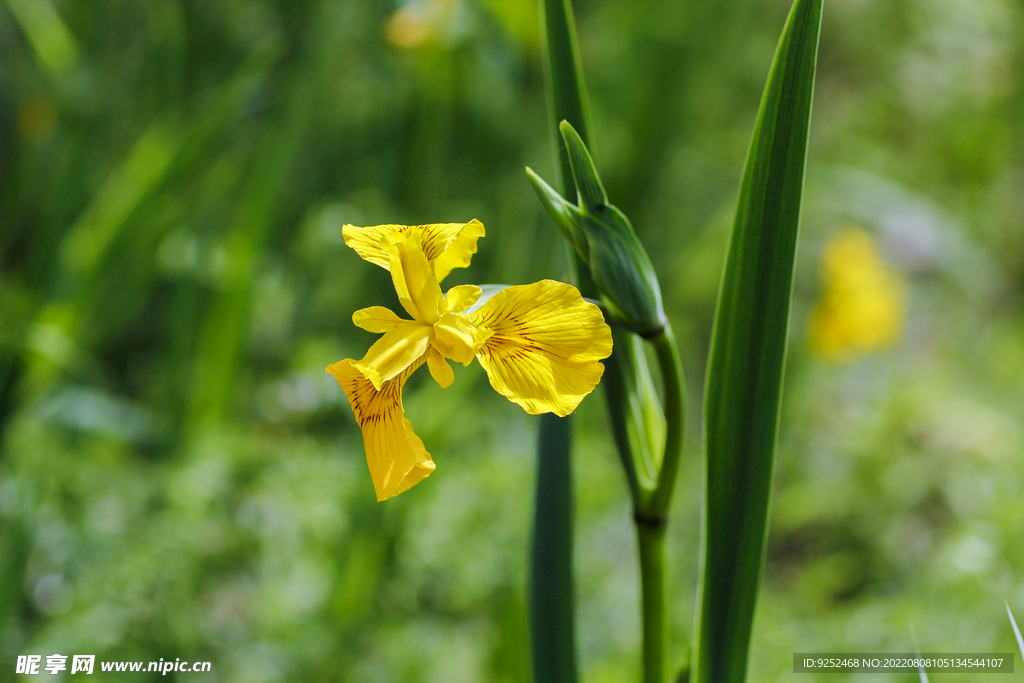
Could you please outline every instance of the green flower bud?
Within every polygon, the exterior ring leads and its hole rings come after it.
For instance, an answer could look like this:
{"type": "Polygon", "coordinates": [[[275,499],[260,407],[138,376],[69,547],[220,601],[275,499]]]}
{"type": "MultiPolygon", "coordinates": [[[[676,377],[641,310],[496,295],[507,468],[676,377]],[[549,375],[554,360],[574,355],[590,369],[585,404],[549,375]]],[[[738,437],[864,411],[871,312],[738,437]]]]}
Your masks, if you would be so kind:
{"type": "Polygon", "coordinates": [[[662,332],[666,323],[658,280],[649,258],[626,216],[616,207],[610,204],[591,157],[580,137],[568,122],[563,121],[560,130],[567,147],[578,196],[578,206],[569,203],[528,168],[527,175],[542,203],[590,269],[594,281],[610,314],[628,329],[644,337],[653,337],[662,332]]]}
{"type": "Polygon", "coordinates": [[[585,263],[588,261],[588,254],[589,250],[583,233],[579,227],[583,217],[578,208],[564,199],[557,191],[552,188],[531,169],[527,166],[526,171],[528,179],[535,190],[542,204],[585,263]]]}

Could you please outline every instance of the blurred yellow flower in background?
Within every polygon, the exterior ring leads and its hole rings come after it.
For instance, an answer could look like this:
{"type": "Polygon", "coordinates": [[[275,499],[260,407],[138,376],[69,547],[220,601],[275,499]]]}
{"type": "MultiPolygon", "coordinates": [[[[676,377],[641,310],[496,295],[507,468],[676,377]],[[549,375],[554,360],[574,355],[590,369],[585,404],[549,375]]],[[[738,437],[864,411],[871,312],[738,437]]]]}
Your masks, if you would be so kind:
{"type": "Polygon", "coordinates": [[[831,240],[826,246],[822,261],[822,276],[825,287],[823,296],[811,313],[809,325],[809,339],[811,347],[825,354],[839,358],[846,358],[895,344],[899,339],[905,311],[904,302],[905,283],[902,277],[884,262],[873,239],[861,229],[847,228],[831,240]]]}
{"type": "Polygon", "coordinates": [[[416,48],[450,29],[460,4],[460,0],[414,0],[396,10],[385,23],[384,32],[387,40],[397,47],[405,49],[416,48]]]}

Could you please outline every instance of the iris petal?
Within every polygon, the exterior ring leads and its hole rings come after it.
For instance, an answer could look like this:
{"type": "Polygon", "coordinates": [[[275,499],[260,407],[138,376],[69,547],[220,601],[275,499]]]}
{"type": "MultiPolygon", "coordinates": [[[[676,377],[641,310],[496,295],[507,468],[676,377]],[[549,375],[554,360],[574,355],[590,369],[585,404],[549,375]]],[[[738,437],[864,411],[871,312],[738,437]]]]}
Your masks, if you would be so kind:
{"type": "MultiPolygon", "coordinates": [[[[469,266],[472,256],[477,250],[477,240],[485,235],[484,225],[479,221],[475,219],[462,226],[439,255],[435,262],[435,270],[438,281],[443,281],[454,268],[463,268],[469,266]]],[[[424,226],[430,228],[436,226],[424,226]]]]}
{"type": "Polygon", "coordinates": [[[484,225],[475,219],[465,223],[449,223],[409,226],[389,224],[366,227],[343,225],[343,235],[346,245],[352,248],[364,259],[386,269],[390,269],[390,259],[385,250],[381,248],[381,238],[390,238],[395,241],[408,234],[418,234],[422,237],[424,253],[433,267],[438,281],[442,281],[454,268],[468,266],[472,256],[477,250],[476,242],[485,234],[484,225]]]}
{"type": "Polygon", "coordinates": [[[387,237],[382,239],[382,247],[388,253],[392,278],[400,303],[415,320],[431,324],[437,321],[443,300],[439,286],[422,248],[422,241],[419,235],[413,234],[400,239],[397,243],[390,244],[387,237]]]}
{"type": "Polygon", "coordinates": [[[381,390],[383,383],[397,376],[420,359],[427,350],[431,334],[431,326],[407,321],[403,326],[388,332],[370,347],[363,359],[353,364],[356,369],[364,374],[377,390],[381,390]]]}
{"type": "Polygon", "coordinates": [[[444,308],[447,312],[456,313],[462,312],[474,305],[480,297],[483,291],[480,287],[473,285],[459,285],[449,289],[445,296],[444,308]]]}
{"type": "Polygon", "coordinates": [[[562,417],[570,414],[595,387],[603,374],[603,366],[598,361],[609,356],[612,349],[611,332],[598,306],[585,301],[573,286],[549,280],[528,285],[508,287],[497,294],[477,311],[466,316],[469,321],[492,332],[477,354],[493,388],[532,414],[552,412],[562,417]]]}
{"type": "Polygon", "coordinates": [[[381,334],[388,332],[410,322],[400,318],[388,308],[380,306],[374,306],[358,310],[352,316],[353,324],[369,332],[381,334]]]}
{"type": "Polygon", "coordinates": [[[427,360],[428,368],[432,376],[442,388],[446,388],[452,384],[454,380],[454,373],[447,361],[442,354],[432,347],[428,351],[427,360]]]}
{"type": "Polygon", "coordinates": [[[352,359],[346,359],[330,365],[326,370],[335,377],[347,395],[363,435],[367,460],[378,501],[383,501],[407,490],[432,473],[436,467],[419,437],[413,432],[411,424],[404,416],[401,391],[408,377],[425,361],[421,358],[401,373],[383,384],[379,390],[357,369],[352,359]]]}

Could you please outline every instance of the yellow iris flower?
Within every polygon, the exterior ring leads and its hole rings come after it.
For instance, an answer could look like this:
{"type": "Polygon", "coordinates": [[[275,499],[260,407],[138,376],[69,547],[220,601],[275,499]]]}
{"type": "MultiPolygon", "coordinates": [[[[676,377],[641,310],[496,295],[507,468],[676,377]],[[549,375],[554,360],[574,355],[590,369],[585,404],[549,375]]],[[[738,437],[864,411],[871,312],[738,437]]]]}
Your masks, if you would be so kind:
{"type": "Polygon", "coordinates": [[[419,226],[382,225],[370,227],[343,226],[343,238],[363,259],[389,270],[400,302],[412,320],[403,319],[387,308],[376,306],[355,311],[352,322],[363,329],[383,335],[360,360],[344,359],[326,368],[344,389],[361,429],[368,463],[379,502],[411,488],[435,470],[435,464],[404,415],[401,392],[408,377],[424,363],[441,387],[450,386],[455,376],[446,359],[468,365],[476,357],[486,372],[493,388],[530,414],[553,413],[566,417],[597,385],[605,368],[598,361],[611,355],[612,335],[599,307],[584,300],[574,286],[550,280],[504,288],[477,307],[483,289],[473,285],[458,285],[442,294],[439,283],[455,268],[468,266],[478,240],[485,233],[483,224],[476,220],[465,223],[435,224],[419,226]]]}

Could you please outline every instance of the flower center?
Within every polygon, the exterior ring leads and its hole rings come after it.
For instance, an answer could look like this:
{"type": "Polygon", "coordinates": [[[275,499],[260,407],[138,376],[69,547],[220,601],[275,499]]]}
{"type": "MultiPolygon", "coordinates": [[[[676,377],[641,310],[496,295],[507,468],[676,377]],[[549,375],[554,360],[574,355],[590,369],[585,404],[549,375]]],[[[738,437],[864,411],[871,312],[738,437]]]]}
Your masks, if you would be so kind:
{"type": "Polygon", "coordinates": [[[432,345],[444,356],[465,365],[469,364],[485,341],[491,336],[490,332],[473,325],[462,316],[451,313],[444,313],[433,326],[433,332],[432,345]]]}

